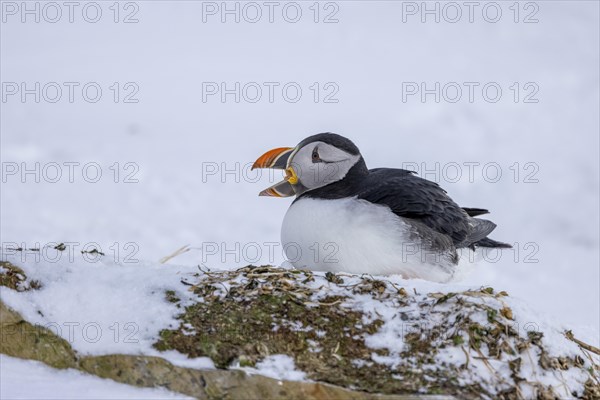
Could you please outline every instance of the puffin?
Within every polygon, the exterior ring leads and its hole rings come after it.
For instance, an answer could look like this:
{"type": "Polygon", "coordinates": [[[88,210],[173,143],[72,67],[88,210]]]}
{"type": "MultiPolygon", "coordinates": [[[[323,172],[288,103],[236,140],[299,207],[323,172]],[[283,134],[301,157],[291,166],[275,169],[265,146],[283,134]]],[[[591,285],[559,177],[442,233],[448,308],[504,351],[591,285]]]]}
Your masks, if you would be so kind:
{"type": "Polygon", "coordinates": [[[329,272],[344,272],[352,274],[399,275],[406,279],[414,278],[437,282],[448,282],[455,275],[463,250],[474,251],[479,247],[492,248],[511,248],[509,244],[496,241],[487,237],[497,227],[493,222],[477,217],[489,213],[486,209],[462,207],[456,204],[438,184],[420,177],[412,170],[385,168],[368,169],[364,159],[356,145],[346,137],[332,133],[321,133],[306,138],[294,147],[280,147],[266,152],[255,161],[251,169],[264,168],[279,169],[285,172],[284,180],[260,192],[259,196],[282,197],[295,197],[284,217],[281,230],[281,242],[285,256],[295,268],[329,272]]]}

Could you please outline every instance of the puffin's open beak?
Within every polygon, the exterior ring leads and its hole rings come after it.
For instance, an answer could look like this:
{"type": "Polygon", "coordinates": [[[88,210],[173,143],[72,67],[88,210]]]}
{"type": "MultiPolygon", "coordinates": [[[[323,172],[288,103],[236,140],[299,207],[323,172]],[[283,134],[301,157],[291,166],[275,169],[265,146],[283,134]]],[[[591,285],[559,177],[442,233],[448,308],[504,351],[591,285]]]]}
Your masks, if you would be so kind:
{"type": "Polygon", "coordinates": [[[260,168],[282,169],[286,171],[286,175],[284,180],[260,192],[258,196],[289,197],[295,195],[295,192],[292,185],[298,183],[298,178],[295,172],[291,167],[287,167],[288,159],[295,148],[284,147],[282,148],[276,148],[265,153],[256,160],[251,169],[260,168]]]}

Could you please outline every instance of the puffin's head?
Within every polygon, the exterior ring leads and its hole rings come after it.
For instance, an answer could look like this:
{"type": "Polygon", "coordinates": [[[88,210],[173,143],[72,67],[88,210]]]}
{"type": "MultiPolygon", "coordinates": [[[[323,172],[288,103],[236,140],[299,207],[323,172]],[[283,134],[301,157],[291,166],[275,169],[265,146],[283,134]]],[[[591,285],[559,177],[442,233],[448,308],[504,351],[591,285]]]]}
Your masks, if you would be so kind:
{"type": "Polygon", "coordinates": [[[296,147],[292,148],[287,147],[270,150],[257,159],[252,168],[268,168],[285,170],[285,179],[278,183],[260,192],[260,196],[288,197],[301,194],[305,192],[325,186],[343,179],[354,165],[361,161],[362,157],[356,145],[345,137],[331,133],[321,133],[309,137],[300,142],[296,147]]]}

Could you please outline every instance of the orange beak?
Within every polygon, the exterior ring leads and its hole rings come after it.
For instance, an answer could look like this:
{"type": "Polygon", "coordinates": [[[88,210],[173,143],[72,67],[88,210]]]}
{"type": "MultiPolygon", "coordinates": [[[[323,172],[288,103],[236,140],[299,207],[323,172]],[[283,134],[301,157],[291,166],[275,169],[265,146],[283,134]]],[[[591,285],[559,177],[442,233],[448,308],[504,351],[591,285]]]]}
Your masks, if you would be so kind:
{"type": "Polygon", "coordinates": [[[282,181],[260,192],[258,196],[277,197],[289,197],[295,195],[295,191],[294,191],[292,186],[286,181],[282,181]]]}
{"type": "Polygon", "coordinates": [[[290,155],[296,148],[282,147],[271,150],[265,153],[254,162],[252,169],[258,168],[285,169],[286,175],[284,180],[260,192],[258,196],[283,197],[288,197],[293,196],[296,194],[292,184],[296,184],[298,182],[298,178],[292,168],[287,166],[290,155]]]}
{"type": "Polygon", "coordinates": [[[260,168],[264,168],[285,169],[287,165],[287,160],[294,149],[295,148],[284,147],[273,149],[265,153],[256,160],[253,165],[251,169],[260,168]]]}

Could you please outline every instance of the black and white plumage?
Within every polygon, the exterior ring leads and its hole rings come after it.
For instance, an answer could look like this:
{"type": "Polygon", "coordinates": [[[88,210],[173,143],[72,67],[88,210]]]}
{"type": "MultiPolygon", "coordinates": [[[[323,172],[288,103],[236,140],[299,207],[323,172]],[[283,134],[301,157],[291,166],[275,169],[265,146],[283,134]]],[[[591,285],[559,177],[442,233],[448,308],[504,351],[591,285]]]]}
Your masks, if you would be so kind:
{"type": "Polygon", "coordinates": [[[359,149],[348,139],[332,133],[323,133],[307,137],[294,148],[279,148],[267,153],[257,160],[255,167],[285,169],[287,179],[260,193],[279,197],[296,196],[284,219],[282,227],[282,243],[287,257],[295,267],[337,272],[384,274],[400,274],[408,278],[421,278],[436,281],[445,281],[452,277],[459,259],[457,249],[481,247],[511,247],[486,237],[496,226],[493,222],[475,217],[487,213],[484,209],[460,208],[438,184],[419,177],[411,171],[387,168],[368,169],[359,149]]]}

